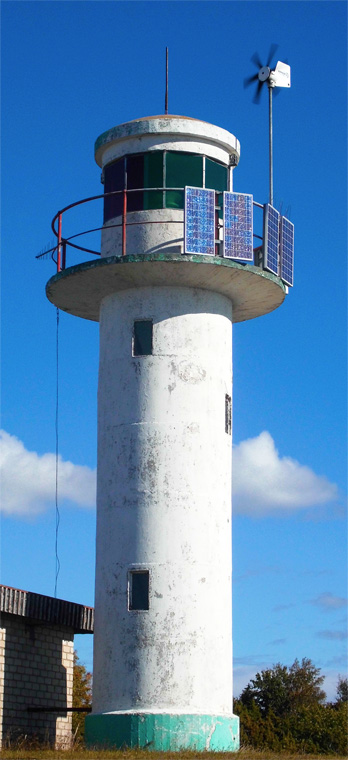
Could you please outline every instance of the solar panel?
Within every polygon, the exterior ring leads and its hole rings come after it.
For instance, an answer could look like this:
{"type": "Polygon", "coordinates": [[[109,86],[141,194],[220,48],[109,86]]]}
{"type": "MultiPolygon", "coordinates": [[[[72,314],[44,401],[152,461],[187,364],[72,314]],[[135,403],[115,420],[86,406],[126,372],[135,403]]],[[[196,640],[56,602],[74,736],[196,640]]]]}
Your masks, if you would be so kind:
{"type": "Polygon", "coordinates": [[[264,268],[277,275],[279,274],[279,226],[280,214],[274,207],[269,204],[265,204],[264,209],[264,225],[263,234],[264,256],[264,268]]]}
{"type": "Polygon", "coordinates": [[[286,217],[282,216],[280,222],[280,275],[283,281],[289,286],[293,286],[294,251],[294,225],[286,217]]]}
{"type": "Polygon", "coordinates": [[[185,253],[192,254],[215,255],[215,191],[211,190],[192,187],[185,187],[185,253]]]}
{"type": "Polygon", "coordinates": [[[253,261],[253,195],[229,192],[223,192],[223,227],[224,231],[223,244],[223,256],[230,258],[242,260],[253,261]]]}

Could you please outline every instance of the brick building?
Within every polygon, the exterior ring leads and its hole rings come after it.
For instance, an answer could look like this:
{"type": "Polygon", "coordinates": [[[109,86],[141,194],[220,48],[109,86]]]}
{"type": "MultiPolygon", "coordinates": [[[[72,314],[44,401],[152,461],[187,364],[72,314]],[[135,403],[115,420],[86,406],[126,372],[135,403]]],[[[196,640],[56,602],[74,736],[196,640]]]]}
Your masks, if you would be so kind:
{"type": "Polygon", "coordinates": [[[72,714],[67,708],[72,708],[74,633],[93,634],[94,612],[93,608],[5,586],[0,586],[0,746],[21,736],[34,737],[58,746],[69,744],[71,740],[72,714]]]}

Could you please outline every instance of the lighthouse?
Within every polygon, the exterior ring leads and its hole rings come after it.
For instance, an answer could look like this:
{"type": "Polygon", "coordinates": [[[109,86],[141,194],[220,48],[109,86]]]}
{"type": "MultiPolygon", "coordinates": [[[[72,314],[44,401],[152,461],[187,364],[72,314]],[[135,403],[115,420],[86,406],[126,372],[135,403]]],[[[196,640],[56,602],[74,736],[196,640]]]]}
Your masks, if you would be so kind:
{"type": "Polygon", "coordinates": [[[235,193],[232,179],[241,154],[237,137],[224,129],[196,119],[165,114],[131,121],[104,132],[95,143],[95,155],[104,186],[104,213],[100,257],[66,267],[67,240],[62,236],[62,212],[57,216],[58,272],[47,282],[47,298],[60,309],[85,319],[100,321],[100,346],[98,412],[97,518],[93,691],[93,708],[86,720],[86,739],[90,745],[145,747],[157,750],[188,749],[230,751],[239,748],[239,719],[233,715],[232,646],[231,468],[232,464],[232,324],[267,314],[282,304],[289,283],[285,242],[291,226],[267,203],[262,247],[253,248],[252,218],[255,204],[251,196],[235,193]]]}

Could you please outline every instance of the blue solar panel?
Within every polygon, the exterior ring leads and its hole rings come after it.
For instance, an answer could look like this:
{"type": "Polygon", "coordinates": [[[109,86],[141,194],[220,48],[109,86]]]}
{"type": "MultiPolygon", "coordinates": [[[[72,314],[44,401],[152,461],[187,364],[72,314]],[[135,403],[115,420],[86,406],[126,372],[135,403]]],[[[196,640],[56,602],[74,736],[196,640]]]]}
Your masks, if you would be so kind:
{"type": "Polygon", "coordinates": [[[253,261],[253,196],[248,194],[235,193],[231,192],[223,192],[223,220],[224,231],[223,254],[225,257],[242,260],[253,261]]]}
{"type": "Polygon", "coordinates": [[[264,209],[264,224],[263,235],[264,257],[264,267],[271,272],[277,275],[279,274],[279,226],[280,214],[274,207],[269,204],[265,204],[264,209]]]}
{"type": "Polygon", "coordinates": [[[282,216],[280,223],[280,275],[283,281],[290,286],[293,286],[294,253],[294,225],[287,218],[282,216]]]}
{"type": "Polygon", "coordinates": [[[215,191],[211,190],[192,187],[185,187],[185,253],[192,254],[215,255],[215,191]]]}

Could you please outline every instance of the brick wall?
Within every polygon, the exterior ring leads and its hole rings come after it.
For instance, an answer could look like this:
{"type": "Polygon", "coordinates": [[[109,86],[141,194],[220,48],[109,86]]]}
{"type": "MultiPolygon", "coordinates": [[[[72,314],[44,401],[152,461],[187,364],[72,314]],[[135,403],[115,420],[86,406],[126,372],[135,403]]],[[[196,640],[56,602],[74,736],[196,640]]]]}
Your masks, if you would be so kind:
{"type": "Polygon", "coordinates": [[[9,739],[15,739],[21,736],[36,737],[42,741],[48,741],[56,746],[69,745],[71,737],[72,713],[63,713],[28,712],[27,707],[72,707],[73,671],[73,646],[74,634],[71,628],[43,623],[36,623],[25,618],[4,613],[1,618],[0,639],[0,738],[5,746],[9,739]]]}

